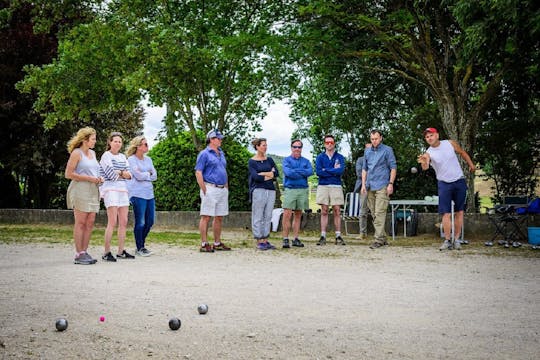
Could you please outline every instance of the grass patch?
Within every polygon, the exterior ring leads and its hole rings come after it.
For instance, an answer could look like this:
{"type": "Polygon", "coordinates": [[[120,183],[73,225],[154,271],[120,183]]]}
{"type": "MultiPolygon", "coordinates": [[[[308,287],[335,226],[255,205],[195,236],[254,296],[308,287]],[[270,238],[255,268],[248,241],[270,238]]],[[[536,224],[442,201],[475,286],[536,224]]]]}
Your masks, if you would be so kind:
{"type": "MultiPolygon", "coordinates": [[[[68,225],[29,224],[19,225],[11,225],[1,224],[0,229],[0,242],[11,244],[27,244],[34,243],[71,245],[73,241],[73,227],[68,225]]],[[[323,258],[340,258],[348,255],[339,250],[341,249],[368,247],[373,240],[371,236],[368,240],[357,240],[355,235],[345,237],[347,247],[336,247],[333,243],[333,239],[329,237],[329,244],[325,247],[319,247],[315,245],[319,237],[319,231],[305,231],[300,233],[300,237],[307,247],[299,251],[293,249],[288,253],[300,256],[323,258]]],[[[540,251],[531,249],[528,243],[519,248],[511,248],[507,249],[501,246],[486,247],[483,240],[469,239],[470,244],[462,246],[462,250],[450,252],[453,256],[476,255],[484,255],[497,257],[516,256],[531,258],[540,258],[540,251]]],[[[181,247],[198,248],[200,241],[200,236],[197,229],[183,229],[158,227],[150,232],[147,240],[149,244],[158,244],[181,247]]],[[[438,254],[438,249],[441,243],[441,239],[433,234],[421,234],[405,238],[399,236],[394,240],[389,237],[390,248],[429,248],[438,254]]],[[[224,229],[223,234],[223,240],[234,248],[239,249],[255,249],[255,242],[250,231],[242,229],[224,229]]],[[[95,246],[103,246],[105,228],[97,225],[92,234],[90,245],[95,246]]],[[[280,250],[275,254],[284,254],[281,250],[281,232],[271,234],[270,241],[280,250]]],[[[126,243],[128,248],[134,245],[132,229],[128,229],[126,243]]],[[[116,233],[112,240],[112,245],[116,246],[116,233]]],[[[213,240],[211,228],[209,234],[209,240],[213,240]]]]}

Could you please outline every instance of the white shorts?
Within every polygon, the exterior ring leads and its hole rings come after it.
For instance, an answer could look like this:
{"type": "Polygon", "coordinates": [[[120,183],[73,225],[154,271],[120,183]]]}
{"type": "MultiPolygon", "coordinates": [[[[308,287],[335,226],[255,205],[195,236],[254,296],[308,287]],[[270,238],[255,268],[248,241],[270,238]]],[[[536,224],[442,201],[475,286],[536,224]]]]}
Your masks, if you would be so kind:
{"type": "Polygon", "coordinates": [[[103,198],[106,209],[107,208],[112,206],[117,207],[128,207],[130,203],[129,204],[128,192],[122,191],[118,191],[110,190],[105,193],[103,198]]]}
{"type": "Polygon", "coordinates": [[[206,195],[203,194],[202,190],[200,190],[201,204],[200,215],[209,216],[224,216],[228,215],[229,211],[228,198],[229,193],[228,188],[219,188],[210,186],[206,186],[206,195]]]}

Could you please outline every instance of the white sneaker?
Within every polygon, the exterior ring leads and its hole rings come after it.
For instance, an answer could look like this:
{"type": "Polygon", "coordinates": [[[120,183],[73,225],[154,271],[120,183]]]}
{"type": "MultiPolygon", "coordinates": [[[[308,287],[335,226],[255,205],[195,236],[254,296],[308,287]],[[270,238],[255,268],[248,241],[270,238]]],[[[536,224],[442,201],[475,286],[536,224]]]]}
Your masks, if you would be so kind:
{"type": "Polygon", "coordinates": [[[455,240],[453,243],[453,249],[457,250],[461,250],[461,242],[459,240],[455,240]]]}
{"type": "Polygon", "coordinates": [[[152,252],[145,248],[143,248],[137,251],[137,255],[144,257],[147,257],[151,255],[152,253],[152,252]]]}
{"type": "Polygon", "coordinates": [[[444,241],[440,247],[439,249],[440,251],[447,250],[451,250],[452,248],[452,244],[450,240],[444,240],[444,241]]]}

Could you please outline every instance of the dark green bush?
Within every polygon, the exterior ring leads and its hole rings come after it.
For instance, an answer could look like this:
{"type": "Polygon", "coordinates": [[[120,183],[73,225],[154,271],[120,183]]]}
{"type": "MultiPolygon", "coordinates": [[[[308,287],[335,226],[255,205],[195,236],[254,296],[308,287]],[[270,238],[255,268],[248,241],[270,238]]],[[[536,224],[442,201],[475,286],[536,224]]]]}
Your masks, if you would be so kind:
{"type": "MultiPolygon", "coordinates": [[[[158,178],[154,184],[155,188],[156,210],[197,211],[200,207],[199,189],[195,176],[195,165],[198,152],[193,143],[189,133],[181,133],[177,137],[164,139],[154,146],[149,154],[158,173],[158,178]]],[[[226,139],[222,142],[227,161],[227,171],[229,178],[229,210],[234,211],[250,210],[250,206],[248,202],[248,172],[247,163],[251,155],[246,148],[230,139],[226,139]]]]}

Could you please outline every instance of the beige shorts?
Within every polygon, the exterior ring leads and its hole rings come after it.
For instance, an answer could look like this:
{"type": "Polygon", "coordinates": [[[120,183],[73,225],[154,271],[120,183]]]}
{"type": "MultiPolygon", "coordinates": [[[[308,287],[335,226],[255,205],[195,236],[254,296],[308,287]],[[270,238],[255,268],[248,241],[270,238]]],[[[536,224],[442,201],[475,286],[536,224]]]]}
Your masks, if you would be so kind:
{"type": "Polygon", "coordinates": [[[319,185],[317,188],[316,199],[316,203],[320,205],[327,205],[331,206],[338,205],[344,205],[344,198],[343,191],[341,186],[333,186],[319,185]]]}
{"type": "Polygon", "coordinates": [[[87,181],[78,181],[72,180],[69,184],[66,197],[67,207],[69,209],[75,209],[84,212],[99,212],[100,204],[98,185],[87,181]]]}

